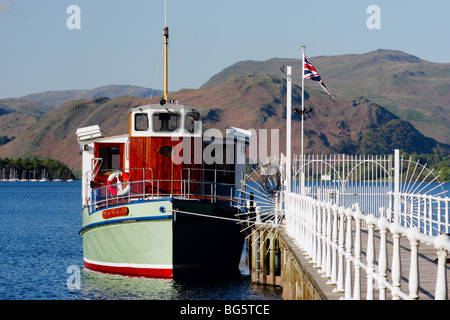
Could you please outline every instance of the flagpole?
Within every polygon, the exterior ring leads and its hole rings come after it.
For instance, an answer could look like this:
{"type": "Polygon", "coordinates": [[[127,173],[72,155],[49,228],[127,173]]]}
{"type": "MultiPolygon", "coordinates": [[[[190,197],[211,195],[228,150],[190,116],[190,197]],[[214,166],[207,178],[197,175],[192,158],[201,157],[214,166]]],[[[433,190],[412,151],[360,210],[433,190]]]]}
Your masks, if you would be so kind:
{"type": "Polygon", "coordinates": [[[291,105],[292,103],[292,92],[291,94],[292,88],[292,66],[286,66],[287,88],[287,99],[286,122],[286,178],[286,191],[288,194],[291,190],[291,127],[292,109],[291,105]]]}
{"type": "Polygon", "coordinates": [[[304,86],[305,64],[305,46],[302,46],[302,95],[301,100],[302,104],[301,121],[301,173],[300,171],[301,177],[301,194],[304,194],[305,190],[304,185],[304,136],[304,110],[305,112],[304,105],[304,86]]]}
{"type": "Polygon", "coordinates": [[[304,149],[304,104],[304,70],[305,58],[304,60],[305,54],[305,46],[302,46],[302,95],[301,102],[302,100],[301,124],[302,128],[301,129],[301,153],[302,159],[303,161],[304,149]]]}
{"type": "Polygon", "coordinates": [[[168,47],[169,29],[167,25],[167,1],[165,1],[165,26],[163,30],[164,36],[164,98],[165,102],[168,101],[168,47]]]}

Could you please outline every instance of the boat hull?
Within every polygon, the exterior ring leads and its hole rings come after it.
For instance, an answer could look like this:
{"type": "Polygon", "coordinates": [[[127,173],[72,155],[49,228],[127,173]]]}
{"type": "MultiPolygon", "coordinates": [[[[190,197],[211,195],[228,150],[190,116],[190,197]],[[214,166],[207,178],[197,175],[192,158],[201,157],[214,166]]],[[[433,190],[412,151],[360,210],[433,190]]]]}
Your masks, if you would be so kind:
{"type": "Polygon", "coordinates": [[[173,252],[174,276],[189,276],[194,274],[211,276],[218,275],[222,276],[229,275],[233,275],[239,273],[239,264],[242,252],[245,236],[242,230],[241,224],[235,222],[235,218],[236,209],[206,202],[194,202],[187,200],[174,200],[174,206],[177,211],[174,217],[173,230],[173,252]]]}
{"type": "Polygon", "coordinates": [[[103,272],[140,276],[168,278],[189,276],[193,275],[232,274],[239,272],[238,267],[243,247],[244,237],[240,225],[233,221],[234,215],[234,209],[205,202],[169,199],[122,205],[97,211],[91,214],[83,212],[83,228],[79,231],[83,238],[84,263],[87,268],[103,272]]]}

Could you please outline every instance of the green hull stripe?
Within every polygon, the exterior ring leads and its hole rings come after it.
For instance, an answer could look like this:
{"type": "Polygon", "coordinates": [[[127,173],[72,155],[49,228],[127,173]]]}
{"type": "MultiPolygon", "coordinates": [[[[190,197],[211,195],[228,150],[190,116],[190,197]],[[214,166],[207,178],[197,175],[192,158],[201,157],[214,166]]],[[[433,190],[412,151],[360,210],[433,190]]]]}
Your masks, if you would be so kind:
{"type": "Polygon", "coordinates": [[[119,219],[108,221],[103,221],[95,223],[90,224],[85,226],[79,230],[78,234],[81,235],[89,229],[95,228],[97,227],[115,224],[122,223],[139,222],[141,221],[158,220],[173,219],[174,215],[163,215],[161,216],[141,217],[131,218],[127,218],[119,219]]]}

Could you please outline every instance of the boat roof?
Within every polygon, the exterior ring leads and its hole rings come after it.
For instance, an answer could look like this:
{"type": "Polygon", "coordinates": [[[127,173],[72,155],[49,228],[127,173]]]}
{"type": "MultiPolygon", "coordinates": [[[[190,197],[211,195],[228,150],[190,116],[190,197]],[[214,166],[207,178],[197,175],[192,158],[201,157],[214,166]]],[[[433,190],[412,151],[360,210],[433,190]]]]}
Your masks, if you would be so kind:
{"type": "Polygon", "coordinates": [[[102,137],[93,139],[88,142],[103,143],[125,143],[127,140],[129,136],[129,134],[124,134],[122,135],[118,135],[102,137]]]}
{"type": "Polygon", "coordinates": [[[162,104],[150,104],[136,107],[129,110],[129,112],[138,111],[154,110],[155,111],[168,111],[166,110],[177,112],[182,112],[180,111],[184,110],[187,112],[202,112],[203,110],[186,105],[177,103],[178,102],[168,102],[170,103],[162,104]]]}

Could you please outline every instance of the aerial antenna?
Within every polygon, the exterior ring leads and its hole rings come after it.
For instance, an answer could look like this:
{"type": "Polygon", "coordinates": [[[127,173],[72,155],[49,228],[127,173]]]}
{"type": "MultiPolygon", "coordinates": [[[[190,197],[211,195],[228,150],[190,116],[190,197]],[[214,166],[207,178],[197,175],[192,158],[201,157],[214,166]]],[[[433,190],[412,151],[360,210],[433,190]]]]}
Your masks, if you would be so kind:
{"type": "Polygon", "coordinates": [[[168,99],[168,47],[169,29],[167,26],[167,0],[165,0],[165,26],[163,30],[164,38],[164,90],[164,98],[160,102],[161,105],[164,105],[168,99]]]}

